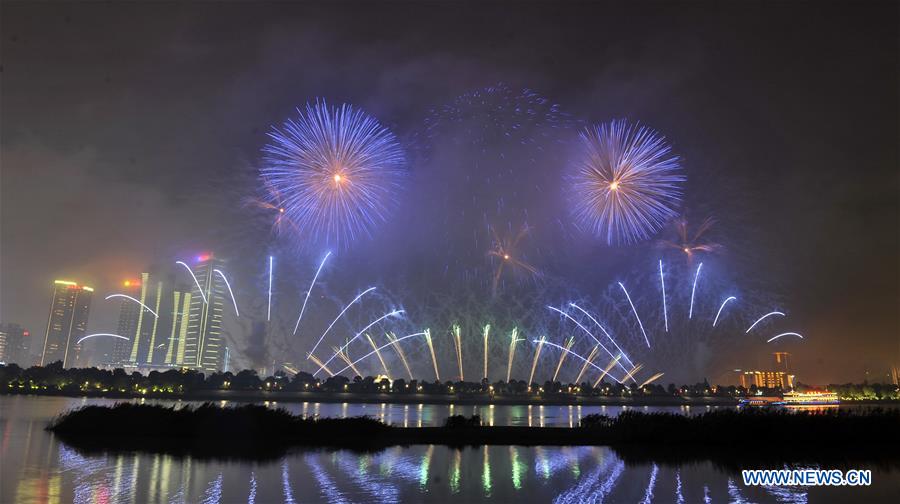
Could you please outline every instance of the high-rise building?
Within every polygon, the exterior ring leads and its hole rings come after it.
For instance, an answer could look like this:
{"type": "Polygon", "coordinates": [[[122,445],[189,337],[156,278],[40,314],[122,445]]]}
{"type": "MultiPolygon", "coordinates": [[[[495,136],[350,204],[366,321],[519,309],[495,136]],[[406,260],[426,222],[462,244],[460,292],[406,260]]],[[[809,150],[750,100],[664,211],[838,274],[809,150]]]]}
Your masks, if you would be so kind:
{"type": "Polygon", "coordinates": [[[748,371],[742,372],[739,376],[740,385],[745,388],[749,388],[753,385],[759,388],[780,388],[783,390],[793,389],[794,375],[789,373],[788,362],[789,353],[785,352],[774,352],[774,370],[760,371],[748,371]]]}
{"type": "Polygon", "coordinates": [[[181,290],[175,290],[173,294],[173,299],[171,315],[171,330],[169,336],[164,360],[164,364],[169,365],[184,366],[185,352],[190,314],[191,307],[192,293],[181,290]]]}
{"type": "Polygon", "coordinates": [[[224,357],[224,349],[221,333],[226,287],[224,277],[216,271],[221,269],[223,262],[211,254],[203,254],[196,257],[191,267],[192,273],[196,281],[191,291],[189,315],[182,366],[208,372],[218,371],[222,369],[224,357]]]}
{"type": "Polygon", "coordinates": [[[793,384],[794,376],[781,371],[745,371],[740,376],[740,385],[745,388],[749,389],[753,384],[758,388],[779,388],[783,390],[793,389],[793,384]]]}
{"type": "Polygon", "coordinates": [[[182,366],[189,318],[191,294],[186,287],[179,287],[173,290],[166,287],[175,283],[172,278],[165,282],[157,278],[157,274],[144,272],[139,279],[124,280],[120,312],[118,334],[127,337],[129,340],[117,339],[109,363],[113,365],[135,367],[182,366]]]}
{"type": "Polygon", "coordinates": [[[128,365],[131,352],[132,341],[137,333],[138,319],[144,308],[138,303],[134,301],[140,297],[142,283],[140,279],[124,280],[122,293],[130,298],[121,297],[117,334],[130,339],[126,340],[114,338],[109,364],[116,366],[128,365]]]}
{"type": "Polygon", "coordinates": [[[141,273],[138,297],[138,310],[126,362],[129,365],[139,366],[147,364],[154,364],[154,354],[157,347],[157,333],[160,322],[160,311],[163,295],[163,282],[152,279],[150,273],[141,273]]]}
{"type": "Polygon", "coordinates": [[[33,360],[29,352],[30,346],[30,333],[19,325],[10,323],[8,324],[0,324],[0,361],[8,363],[16,363],[22,366],[29,366],[33,364],[33,360]]]}
{"type": "Polygon", "coordinates": [[[8,346],[10,337],[8,333],[3,326],[0,326],[0,362],[4,362],[4,363],[8,361],[8,346]]]}
{"type": "Polygon", "coordinates": [[[82,360],[80,338],[85,336],[93,291],[92,287],[80,286],[75,282],[57,279],[54,283],[54,289],[40,361],[41,366],[60,360],[65,368],[83,364],[82,360]]]}

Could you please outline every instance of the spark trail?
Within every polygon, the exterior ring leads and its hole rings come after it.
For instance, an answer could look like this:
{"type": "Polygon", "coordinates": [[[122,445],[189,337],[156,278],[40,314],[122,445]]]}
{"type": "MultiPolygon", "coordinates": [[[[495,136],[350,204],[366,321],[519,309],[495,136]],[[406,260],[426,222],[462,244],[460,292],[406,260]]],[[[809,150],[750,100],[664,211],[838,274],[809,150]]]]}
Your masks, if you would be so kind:
{"type": "Polygon", "coordinates": [[[619,352],[630,365],[634,365],[633,364],[630,359],[627,355],[619,346],[615,340],[597,320],[587,311],[576,304],[570,302],[569,305],[574,308],[575,308],[583,313],[601,329],[601,330],[613,344],[619,352]]]}
{"type": "Polygon", "coordinates": [[[311,350],[308,355],[313,355],[315,351],[318,346],[328,333],[338,320],[342,317],[345,312],[367,293],[375,290],[375,287],[370,287],[358,295],[348,304],[344,307],[338,315],[325,330],[311,350]]]}
{"type": "Polygon", "coordinates": [[[767,343],[770,342],[774,341],[783,337],[790,336],[794,336],[803,339],[803,336],[798,333],[794,332],[786,332],[777,335],[767,340],[767,343]]]}
{"type": "Polygon", "coordinates": [[[623,377],[623,382],[628,380],[630,377],[630,379],[634,379],[634,375],[643,368],[643,364],[637,364],[636,366],[623,377]]]}
{"type": "MultiPolygon", "coordinates": [[[[393,347],[397,353],[401,360],[409,376],[410,380],[413,380],[413,375],[410,368],[406,357],[403,351],[401,346],[395,344],[393,347]]],[[[395,334],[391,332],[385,334],[390,342],[396,342],[397,338],[395,334]]]]}
{"type": "Polygon", "coordinates": [[[386,376],[390,379],[391,374],[376,344],[370,335],[367,334],[366,336],[376,355],[381,364],[386,376]]]}
{"type": "Polygon", "coordinates": [[[435,375],[436,381],[440,381],[440,378],[438,366],[431,336],[430,329],[425,329],[424,334],[432,359],[435,375]]]}
{"type": "Polygon", "coordinates": [[[508,360],[507,374],[506,379],[506,383],[509,383],[511,375],[511,368],[514,361],[515,349],[517,343],[522,340],[518,339],[518,329],[516,326],[511,333],[511,337],[509,349],[508,360]]]}
{"type": "Polygon", "coordinates": [[[218,269],[214,269],[213,272],[221,277],[225,284],[232,300],[235,311],[236,316],[240,317],[237,304],[231,287],[229,282],[226,277],[222,271],[218,269]]]}
{"type": "Polygon", "coordinates": [[[665,287],[663,268],[662,260],[660,258],[659,263],[659,268],[660,280],[662,292],[662,301],[664,318],[665,330],[668,334],[669,329],[668,326],[667,307],[665,287]]]}
{"type": "Polygon", "coordinates": [[[587,359],[583,365],[574,383],[577,385],[581,383],[581,379],[587,369],[589,364],[592,363],[598,352],[600,346],[595,346],[589,354],[587,359]]]}
{"type": "Polygon", "coordinates": [[[267,315],[267,321],[271,320],[272,291],[273,267],[273,256],[269,256],[268,287],[268,292],[267,315]]]}
{"type": "Polygon", "coordinates": [[[488,344],[491,325],[486,323],[483,330],[483,345],[484,343],[483,351],[484,363],[483,376],[484,380],[488,378],[488,344]]]}
{"type": "Polygon", "coordinates": [[[132,301],[140,305],[144,309],[150,312],[154,317],[158,318],[158,314],[153,310],[143,303],[133,297],[123,294],[111,294],[104,299],[108,300],[112,298],[124,298],[132,301]]]}
{"type": "Polygon", "coordinates": [[[785,316],[784,312],[776,311],[772,311],[762,316],[753,323],[748,328],[745,332],[745,334],[748,333],[761,322],[765,319],[771,316],[785,316]]]}
{"type": "Polygon", "coordinates": [[[537,363],[538,362],[543,345],[546,340],[543,335],[537,342],[537,346],[533,360],[530,374],[528,384],[529,390],[530,390],[534,375],[537,363]]]}
{"type": "Polygon", "coordinates": [[[695,275],[692,287],[690,303],[689,314],[689,319],[693,318],[692,317],[695,297],[696,288],[703,264],[702,261],[698,266],[695,275]]]}
{"type": "Polygon", "coordinates": [[[452,329],[457,360],[458,364],[459,378],[460,381],[464,381],[463,367],[461,339],[461,329],[459,325],[454,325],[452,329]]]}
{"type": "Polygon", "coordinates": [[[726,304],[737,299],[736,298],[735,296],[728,296],[723,302],[720,306],[718,310],[712,325],[714,327],[716,326],[720,316],[726,304]]]}
{"type": "Polygon", "coordinates": [[[204,304],[208,304],[207,298],[204,292],[192,270],[185,262],[181,261],[176,261],[176,264],[183,266],[188,272],[191,276],[199,292],[201,297],[203,300],[204,304]]]}
{"type": "MultiPolygon", "coordinates": [[[[397,316],[405,312],[402,310],[394,310],[379,317],[367,325],[359,331],[340,348],[341,352],[345,351],[349,345],[372,327],[383,320],[392,316],[397,316]]],[[[325,362],[326,365],[332,362],[334,358],[338,357],[337,352],[325,362]]],[[[313,375],[314,377],[322,370],[321,366],[313,375]]]]}
{"type": "MultiPolygon", "coordinates": [[[[418,336],[424,336],[427,338],[431,338],[427,331],[415,333],[398,338],[394,338],[392,341],[376,348],[380,351],[389,346],[393,345],[398,346],[399,342],[403,341],[410,338],[418,336]]],[[[373,350],[373,351],[359,358],[352,362],[355,365],[359,363],[363,360],[377,353],[373,350]]],[[[335,373],[339,375],[351,367],[348,366],[335,373]]]]}
{"type": "MultiPolygon", "coordinates": [[[[565,348],[566,352],[561,353],[558,363],[551,381],[556,382],[559,372],[564,362],[569,350],[571,349],[574,344],[574,338],[570,336],[565,342],[565,348]]],[[[585,362],[589,362],[587,359],[585,362]]]]}
{"type": "Polygon", "coordinates": [[[323,363],[314,355],[310,354],[308,358],[308,359],[313,361],[314,363],[315,364],[321,366],[325,371],[329,373],[330,377],[335,375],[330,369],[323,365],[323,363]]]}
{"type": "Polygon", "coordinates": [[[661,372],[656,374],[655,374],[645,381],[639,385],[639,389],[655,381],[664,375],[665,373],[661,372]]]}
{"type": "MultiPolygon", "coordinates": [[[[569,350],[562,346],[549,341],[545,341],[544,344],[549,345],[555,348],[559,349],[572,355],[576,358],[583,362],[587,362],[587,360],[576,352],[569,350]]],[[[597,369],[602,371],[603,369],[593,363],[589,363],[589,365],[597,369]]],[[[608,375],[621,384],[622,382],[617,379],[612,374],[608,375]]],[[[618,361],[618,357],[610,364],[613,365],[618,361]]],[[[534,340],[535,343],[539,340],[534,340]]]]}
{"type": "Polygon", "coordinates": [[[651,346],[649,340],[641,320],[632,301],[628,292],[622,282],[618,282],[619,285],[625,294],[628,301],[637,320],[647,346],[649,349],[651,346]]]}
{"type": "Polygon", "coordinates": [[[326,262],[331,254],[330,250],[322,260],[319,265],[314,276],[309,288],[306,293],[293,333],[295,335],[298,329],[307,305],[308,300],[319,275],[326,262]]]}
{"type": "MultiPolygon", "coordinates": [[[[603,378],[608,375],[615,379],[615,377],[609,374],[610,370],[617,364],[621,356],[616,356],[610,361],[606,367],[602,369],[602,373],[594,383],[592,387],[596,388],[603,378]]],[[[592,366],[597,367],[592,364],[592,366]]]]}
{"type": "MultiPolygon", "coordinates": [[[[548,305],[547,308],[560,314],[570,320],[591,337],[612,359],[616,356],[611,352],[583,325],[567,313],[557,308],[548,305]]],[[[626,368],[620,364],[619,365],[623,367],[623,370],[627,372],[627,368],[626,368]]]]}
{"type": "Polygon", "coordinates": [[[128,341],[130,341],[130,338],[123,336],[115,334],[107,333],[96,333],[94,334],[87,335],[77,340],[75,344],[79,344],[85,340],[97,337],[109,337],[121,339],[128,341]]]}
{"type": "Polygon", "coordinates": [[[340,359],[344,361],[350,369],[354,372],[356,376],[362,376],[362,375],[355,366],[355,363],[351,361],[351,360],[347,354],[336,347],[332,347],[336,352],[340,358],[340,359]]]}

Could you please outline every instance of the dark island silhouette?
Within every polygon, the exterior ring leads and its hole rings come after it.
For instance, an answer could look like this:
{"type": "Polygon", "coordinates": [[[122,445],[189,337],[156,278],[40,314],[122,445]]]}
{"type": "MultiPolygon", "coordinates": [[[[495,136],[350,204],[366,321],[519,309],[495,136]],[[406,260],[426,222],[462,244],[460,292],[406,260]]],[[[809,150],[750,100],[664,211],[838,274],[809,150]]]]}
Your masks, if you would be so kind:
{"type": "Polygon", "coordinates": [[[626,462],[639,463],[649,460],[676,463],[710,459],[723,466],[783,463],[880,463],[900,467],[900,410],[876,408],[858,411],[791,412],[770,408],[714,411],[692,416],[667,413],[624,412],[614,417],[588,414],[577,428],[553,427],[483,426],[479,417],[452,416],[440,427],[395,427],[369,417],[335,418],[302,417],[278,408],[255,405],[223,407],[209,403],[181,408],[125,403],[108,406],[87,406],[62,414],[46,428],[68,444],[83,452],[145,451],[197,457],[274,459],[293,449],[347,449],[369,451],[399,445],[434,444],[458,447],[488,445],[610,445],[626,462]]]}

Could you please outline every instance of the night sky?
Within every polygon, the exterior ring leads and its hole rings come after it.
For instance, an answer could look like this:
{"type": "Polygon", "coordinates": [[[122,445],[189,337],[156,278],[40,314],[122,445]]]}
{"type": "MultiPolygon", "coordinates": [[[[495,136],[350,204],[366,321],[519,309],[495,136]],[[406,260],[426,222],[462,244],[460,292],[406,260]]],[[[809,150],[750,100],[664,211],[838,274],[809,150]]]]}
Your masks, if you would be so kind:
{"type": "MultiPolygon", "coordinates": [[[[543,95],[579,125],[625,118],[646,124],[665,135],[681,159],[688,179],[686,208],[715,216],[725,250],[717,262],[790,311],[791,325],[807,338],[792,347],[800,381],[815,383],[884,378],[890,366],[900,365],[900,249],[900,181],[898,177],[898,3],[858,2],[618,3],[383,2],[314,4],[64,4],[3,2],[0,35],[0,160],[2,164],[2,248],[0,252],[0,321],[20,323],[42,337],[53,279],[66,277],[97,287],[99,294],[114,292],[121,279],[196,250],[229,248],[244,236],[266,236],[255,219],[241,220],[241,201],[256,191],[252,175],[271,126],[292,117],[294,109],[319,96],[335,103],[351,102],[382,120],[410,147],[422,142],[417,133],[429,112],[465,93],[499,83],[543,95]]],[[[386,271],[403,273],[403,258],[423,269],[447,262],[441,254],[464,255],[466,250],[429,248],[426,231],[397,223],[345,254],[346,272],[331,287],[344,300],[366,282],[385,282],[386,271]]],[[[644,267],[629,250],[582,244],[561,256],[552,251],[553,239],[536,236],[533,257],[560,279],[579,277],[579,291],[601,290],[618,279],[616,271],[644,267]]],[[[95,297],[90,332],[114,328],[118,308],[95,297]]],[[[521,169],[542,176],[563,172],[565,160],[554,151],[521,169]]],[[[413,173],[452,176],[454,163],[419,165],[411,155],[413,173]]],[[[298,250],[295,257],[304,282],[322,251],[298,250]]],[[[259,268],[266,250],[232,268],[259,268]]]]}

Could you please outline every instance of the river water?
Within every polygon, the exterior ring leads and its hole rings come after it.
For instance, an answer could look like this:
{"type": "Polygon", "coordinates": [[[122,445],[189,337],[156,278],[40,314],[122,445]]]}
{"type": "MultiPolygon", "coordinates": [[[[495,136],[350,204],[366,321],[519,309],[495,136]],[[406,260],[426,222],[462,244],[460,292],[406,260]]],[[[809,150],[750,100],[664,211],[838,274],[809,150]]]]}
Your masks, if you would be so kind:
{"type": "MultiPolygon", "coordinates": [[[[43,430],[51,418],[65,411],[86,404],[112,404],[113,400],[54,397],[0,396],[0,503],[122,503],[141,502],[159,503],[390,502],[641,502],[900,502],[900,471],[872,467],[872,487],[761,488],[744,486],[739,476],[708,462],[686,464],[679,467],[651,463],[628,466],[608,447],[544,447],[494,446],[458,449],[441,446],[394,447],[371,454],[340,450],[294,450],[279,460],[265,462],[198,459],[146,453],[82,455],[43,430]]],[[[579,407],[478,406],[287,403],[278,405],[294,412],[327,416],[373,416],[398,425],[438,425],[449,414],[480,414],[486,422],[496,425],[539,425],[564,427],[577,424],[580,416],[595,412],[617,414],[623,407],[579,407]]],[[[693,412],[678,408],[647,408],[651,410],[693,412]]]]}

